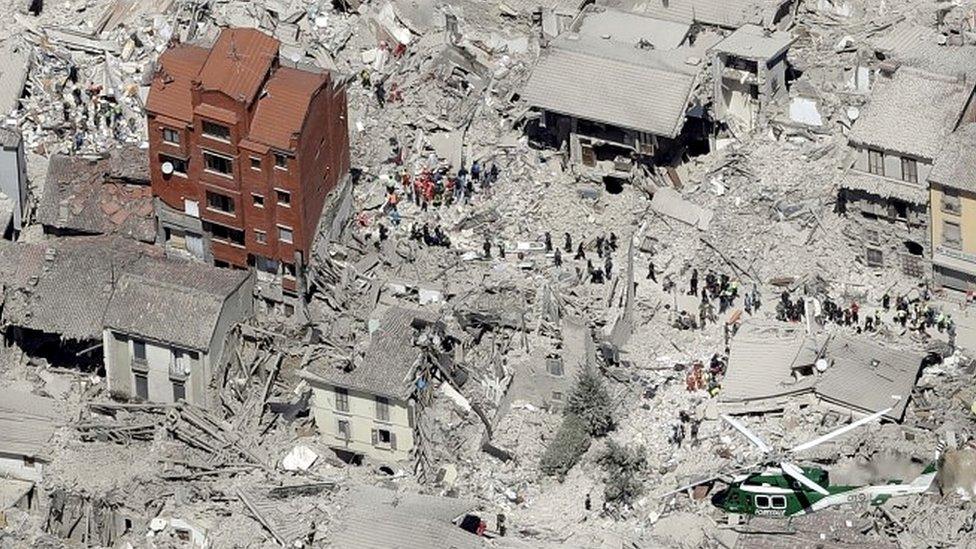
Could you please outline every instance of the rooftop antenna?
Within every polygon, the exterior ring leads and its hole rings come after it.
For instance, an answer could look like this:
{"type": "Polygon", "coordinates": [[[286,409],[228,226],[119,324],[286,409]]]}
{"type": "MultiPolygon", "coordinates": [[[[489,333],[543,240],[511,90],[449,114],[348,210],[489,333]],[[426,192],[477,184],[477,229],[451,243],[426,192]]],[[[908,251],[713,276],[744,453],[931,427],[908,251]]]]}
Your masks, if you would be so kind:
{"type": "Polygon", "coordinates": [[[240,61],[241,58],[236,49],[236,34],[231,30],[231,40],[230,49],[228,53],[228,57],[233,59],[236,61],[240,61]]]}

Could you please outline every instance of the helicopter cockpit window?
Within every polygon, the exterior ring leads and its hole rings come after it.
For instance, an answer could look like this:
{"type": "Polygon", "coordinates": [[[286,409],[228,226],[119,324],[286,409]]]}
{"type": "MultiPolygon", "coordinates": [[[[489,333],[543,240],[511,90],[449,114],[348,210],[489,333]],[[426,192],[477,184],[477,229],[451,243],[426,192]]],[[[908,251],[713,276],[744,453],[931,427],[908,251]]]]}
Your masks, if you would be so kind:
{"type": "Polygon", "coordinates": [[[762,509],[769,508],[769,500],[768,496],[757,495],[755,498],[755,507],[762,509]]]}
{"type": "Polygon", "coordinates": [[[771,496],[771,507],[775,509],[786,509],[786,500],[785,496],[771,496]]]}

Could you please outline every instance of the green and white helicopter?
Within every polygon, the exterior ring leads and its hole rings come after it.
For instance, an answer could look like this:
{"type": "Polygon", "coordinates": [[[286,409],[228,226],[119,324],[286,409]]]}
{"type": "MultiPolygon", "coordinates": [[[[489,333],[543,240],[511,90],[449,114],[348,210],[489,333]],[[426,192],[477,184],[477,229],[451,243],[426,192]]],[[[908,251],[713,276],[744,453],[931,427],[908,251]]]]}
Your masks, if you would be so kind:
{"type": "MultiPolygon", "coordinates": [[[[740,422],[724,414],[723,419],[746,437],[763,453],[762,469],[751,468],[745,473],[735,474],[727,483],[728,487],[713,496],[712,504],[728,513],[773,517],[792,517],[811,513],[828,507],[845,504],[862,504],[879,505],[891,498],[923,493],[931,487],[937,473],[938,453],[935,462],[929,464],[919,476],[908,484],[894,479],[883,485],[852,486],[848,485],[830,485],[828,471],[817,467],[799,467],[786,459],[791,455],[817,446],[875,420],[891,410],[890,408],[872,414],[810,441],[784,451],[776,451],[740,422]]],[[[722,477],[717,475],[669,492],[667,496],[722,477]]]]}

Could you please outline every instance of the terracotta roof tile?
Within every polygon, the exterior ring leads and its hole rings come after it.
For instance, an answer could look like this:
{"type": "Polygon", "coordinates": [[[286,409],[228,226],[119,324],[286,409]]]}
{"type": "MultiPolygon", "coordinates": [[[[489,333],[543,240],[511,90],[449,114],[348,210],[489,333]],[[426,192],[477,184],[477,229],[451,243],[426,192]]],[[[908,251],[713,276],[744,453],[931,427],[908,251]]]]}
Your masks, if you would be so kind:
{"type": "Polygon", "coordinates": [[[190,45],[179,45],[168,49],[159,57],[159,68],[150,90],[146,108],[148,112],[187,122],[192,122],[191,82],[197,75],[207,59],[209,49],[190,45]]]}
{"type": "Polygon", "coordinates": [[[278,54],[279,41],[274,38],[256,29],[236,28],[222,31],[200,72],[200,83],[205,90],[218,90],[232,98],[250,103],[258,92],[269,70],[278,54]]]}
{"type": "Polygon", "coordinates": [[[308,111],[309,104],[316,93],[329,79],[328,74],[311,72],[288,67],[280,67],[266,85],[266,93],[259,100],[250,130],[249,139],[288,151],[292,134],[300,132],[308,111]]]}

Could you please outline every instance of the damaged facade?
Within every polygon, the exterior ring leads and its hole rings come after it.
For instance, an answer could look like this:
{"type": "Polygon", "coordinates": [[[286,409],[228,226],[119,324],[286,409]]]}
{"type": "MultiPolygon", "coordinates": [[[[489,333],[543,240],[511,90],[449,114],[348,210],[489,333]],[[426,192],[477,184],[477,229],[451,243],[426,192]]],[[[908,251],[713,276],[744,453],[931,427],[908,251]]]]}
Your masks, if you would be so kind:
{"type": "Polygon", "coordinates": [[[854,161],[841,183],[841,206],[850,216],[861,245],[861,261],[868,266],[898,269],[911,276],[922,277],[930,273],[929,193],[927,187],[927,178],[946,138],[961,124],[972,122],[976,114],[976,105],[973,101],[974,83],[963,78],[942,76],[907,67],[895,67],[894,73],[884,72],[874,87],[870,103],[860,114],[851,131],[849,144],[854,161]]]}
{"type": "Polygon", "coordinates": [[[962,126],[948,137],[945,145],[929,173],[932,256],[933,278],[936,285],[966,292],[976,291],[976,124],[969,123],[962,126]]]}

